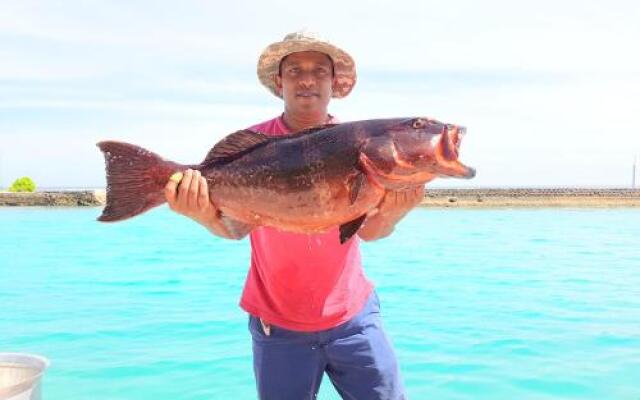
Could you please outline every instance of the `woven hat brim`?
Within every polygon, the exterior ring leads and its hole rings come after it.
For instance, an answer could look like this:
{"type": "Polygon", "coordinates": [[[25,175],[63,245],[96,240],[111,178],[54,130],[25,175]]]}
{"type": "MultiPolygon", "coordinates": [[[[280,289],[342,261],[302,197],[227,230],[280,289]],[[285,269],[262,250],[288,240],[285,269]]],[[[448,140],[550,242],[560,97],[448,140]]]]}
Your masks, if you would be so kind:
{"type": "Polygon", "coordinates": [[[341,49],[327,42],[307,40],[288,40],[290,41],[277,42],[270,45],[263,51],[258,61],[257,71],[260,82],[271,92],[278,97],[282,97],[275,87],[274,76],[278,74],[278,71],[281,60],[286,56],[293,53],[307,51],[316,51],[326,54],[332,59],[334,68],[334,77],[336,81],[333,92],[332,97],[337,98],[342,98],[348,95],[353,88],[356,82],[356,74],[355,63],[352,57],[347,53],[341,49]]]}

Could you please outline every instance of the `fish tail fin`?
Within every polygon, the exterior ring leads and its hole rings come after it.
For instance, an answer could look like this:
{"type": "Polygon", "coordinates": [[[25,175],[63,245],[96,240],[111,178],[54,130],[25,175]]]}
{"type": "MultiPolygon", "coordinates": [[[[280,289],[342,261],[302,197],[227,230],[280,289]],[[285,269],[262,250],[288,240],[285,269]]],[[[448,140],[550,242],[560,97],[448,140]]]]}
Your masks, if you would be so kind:
{"type": "Polygon", "coordinates": [[[105,156],[107,186],[106,191],[106,204],[98,220],[105,222],[113,222],[128,219],[144,212],[165,202],[164,188],[170,176],[177,171],[182,171],[188,167],[164,159],[158,155],[138,146],[122,142],[112,141],[103,141],[96,144],[105,156]]]}

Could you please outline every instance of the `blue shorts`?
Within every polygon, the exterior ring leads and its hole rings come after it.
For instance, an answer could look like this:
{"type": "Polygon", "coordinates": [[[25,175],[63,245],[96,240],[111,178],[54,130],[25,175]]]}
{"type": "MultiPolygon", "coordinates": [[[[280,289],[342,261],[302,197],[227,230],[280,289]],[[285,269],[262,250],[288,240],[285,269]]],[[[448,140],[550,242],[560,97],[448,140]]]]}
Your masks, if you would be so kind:
{"type": "Polygon", "coordinates": [[[360,312],[352,319],[334,328],[316,332],[301,332],[288,330],[271,325],[268,337],[259,319],[254,316],[249,316],[249,327],[253,340],[254,371],[260,400],[315,400],[325,371],[342,399],[365,400],[406,400],[395,354],[382,326],[378,296],[373,292],[360,312]]]}

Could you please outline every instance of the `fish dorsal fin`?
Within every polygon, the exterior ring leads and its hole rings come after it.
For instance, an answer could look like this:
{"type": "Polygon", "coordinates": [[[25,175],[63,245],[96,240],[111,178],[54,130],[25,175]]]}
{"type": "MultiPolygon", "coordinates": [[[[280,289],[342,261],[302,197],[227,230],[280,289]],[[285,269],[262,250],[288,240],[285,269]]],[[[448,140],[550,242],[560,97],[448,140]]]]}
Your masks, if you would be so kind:
{"type": "Polygon", "coordinates": [[[254,148],[273,139],[261,133],[260,133],[249,130],[240,130],[227,136],[217,143],[214,146],[209,152],[202,163],[203,165],[208,163],[228,160],[237,157],[254,148]]]}
{"type": "Polygon", "coordinates": [[[336,123],[329,123],[327,124],[319,125],[309,128],[293,133],[287,136],[295,136],[307,134],[334,127],[335,126],[340,125],[336,123]]]}

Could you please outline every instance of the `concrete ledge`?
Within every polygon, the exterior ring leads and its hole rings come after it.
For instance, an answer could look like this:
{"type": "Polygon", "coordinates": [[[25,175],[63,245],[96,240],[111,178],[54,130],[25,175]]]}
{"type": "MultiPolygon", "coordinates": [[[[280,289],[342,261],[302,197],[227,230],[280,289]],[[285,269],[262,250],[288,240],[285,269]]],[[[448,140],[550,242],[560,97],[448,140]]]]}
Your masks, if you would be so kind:
{"type": "Polygon", "coordinates": [[[0,206],[99,206],[104,204],[106,199],[106,195],[104,190],[89,190],[85,191],[61,191],[22,193],[0,192],[0,206]]]}
{"type": "Polygon", "coordinates": [[[624,189],[557,188],[552,189],[427,189],[427,194],[421,205],[428,207],[490,208],[495,207],[585,207],[589,208],[630,207],[640,207],[640,190],[624,189]]]}
{"type": "MultiPolygon", "coordinates": [[[[428,189],[425,198],[421,205],[427,207],[491,208],[496,207],[586,207],[590,208],[607,207],[640,207],[640,190],[624,189],[592,189],[584,188],[576,189],[568,188],[546,189],[428,189]]],[[[18,193],[0,192],[0,206],[101,206],[105,204],[106,196],[105,190],[88,190],[84,191],[60,191],[25,193],[18,193]]]]}

